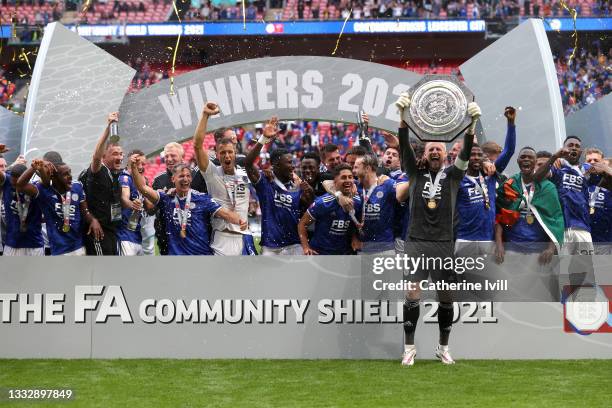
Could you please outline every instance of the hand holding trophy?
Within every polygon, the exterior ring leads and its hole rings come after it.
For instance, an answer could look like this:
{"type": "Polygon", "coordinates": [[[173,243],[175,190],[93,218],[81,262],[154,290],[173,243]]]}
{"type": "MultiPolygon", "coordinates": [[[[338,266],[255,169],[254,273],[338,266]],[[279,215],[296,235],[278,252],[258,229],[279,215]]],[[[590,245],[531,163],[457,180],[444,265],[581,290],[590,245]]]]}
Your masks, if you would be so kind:
{"type": "Polygon", "coordinates": [[[119,114],[118,112],[114,112],[110,114],[109,115],[108,119],[109,125],[109,143],[114,144],[118,143],[120,140],[118,125],[119,114]]]}

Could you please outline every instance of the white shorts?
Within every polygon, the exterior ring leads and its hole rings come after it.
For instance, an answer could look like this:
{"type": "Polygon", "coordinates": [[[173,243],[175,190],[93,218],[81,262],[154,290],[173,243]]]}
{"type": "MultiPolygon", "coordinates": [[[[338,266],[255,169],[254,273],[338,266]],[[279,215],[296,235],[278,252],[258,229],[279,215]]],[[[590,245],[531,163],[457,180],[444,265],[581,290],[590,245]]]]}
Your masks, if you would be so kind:
{"type": "Polygon", "coordinates": [[[210,245],[211,249],[213,250],[215,255],[225,256],[242,255],[244,243],[242,234],[237,234],[220,231],[214,231],[213,241],[210,245]]]}
{"type": "Polygon", "coordinates": [[[463,257],[474,257],[493,254],[494,252],[495,246],[493,241],[470,241],[461,239],[457,239],[455,243],[455,255],[463,257]]]}
{"type": "Polygon", "coordinates": [[[287,246],[278,248],[262,247],[262,256],[287,255],[304,255],[303,249],[300,244],[295,244],[287,246]]]}
{"type": "Polygon", "coordinates": [[[391,250],[388,250],[376,252],[360,252],[359,255],[376,256],[394,256],[397,254],[395,249],[391,250]]]}
{"type": "Polygon", "coordinates": [[[155,231],[154,227],[155,215],[147,216],[143,217],[141,221],[141,225],[142,247],[144,255],[155,255],[155,231]]]}
{"type": "Polygon", "coordinates": [[[403,239],[399,238],[395,238],[395,253],[398,254],[404,254],[405,252],[405,242],[403,239]]]}
{"type": "Polygon", "coordinates": [[[564,243],[561,252],[564,255],[592,255],[594,252],[594,248],[590,232],[581,229],[569,228],[564,231],[564,243]]]}
{"type": "Polygon", "coordinates": [[[144,255],[142,247],[142,245],[133,242],[127,241],[120,241],[120,245],[121,255],[124,256],[140,256],[144,255]]]}
{"type": "Polygon", "coordinates": [[[83,247],[80,248],[74,251],[62,254],[61,256],[85,256],[86,254],[85,248],[83,247]]]}
{"type": "Polygon", "coordinates": [[[36,248],[13,248],[9,246],[5,246],[3,256],[45,256],[44,247],[36,248]]]}

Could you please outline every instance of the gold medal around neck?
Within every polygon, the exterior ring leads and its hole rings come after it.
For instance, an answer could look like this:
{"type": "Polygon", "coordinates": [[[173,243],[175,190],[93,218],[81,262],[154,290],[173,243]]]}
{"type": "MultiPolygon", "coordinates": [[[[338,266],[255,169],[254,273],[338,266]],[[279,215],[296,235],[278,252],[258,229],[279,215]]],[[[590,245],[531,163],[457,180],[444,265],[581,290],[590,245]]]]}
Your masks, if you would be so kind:
{"type": "Polygon", "coordinates": [[[180,234],[181,238],[184,239],[186,238],[187,234],[185,229],[181,229],[180,234]]]}
{"type": "Polygon", "coordinates": [[[70,225],[68,225],[64,224],[62,229],[64,233],[66,233],[70,231],[70,225]]]}
{"type": "Polygon", "coordinates": [[[527,215],[526,218],[526,222],[531,225],[532,224],[534,223],[535,219],[533,215],[527,215]]]}
{"type": "Polygon", "coordinates": [[[591,214],[591,215],[595,213],[595,209],[594,207],[590,207],[589,213],[591,214]]]}
{"type": "Polygon", "coordinates": [[[435,209],[437,207],[437,203],[436,203],[435,199],[429,199],[427,205],[428,208],[431,209],[435,209]]]}

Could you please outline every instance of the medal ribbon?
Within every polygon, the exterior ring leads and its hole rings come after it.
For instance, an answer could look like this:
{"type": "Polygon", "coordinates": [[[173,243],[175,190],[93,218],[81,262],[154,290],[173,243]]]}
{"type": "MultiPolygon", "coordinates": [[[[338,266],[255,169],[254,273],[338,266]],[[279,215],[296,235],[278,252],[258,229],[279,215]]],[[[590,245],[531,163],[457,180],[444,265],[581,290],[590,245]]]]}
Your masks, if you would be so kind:
{"type": "Polygon", "coordinates": [[[467,176],[474,184],[476,189],[483,195],[485,201],[485,205],[487,209],[490,208],[490,201],[488,193],[488,187],[487,187],[485,178],[480,173],[478,179],[475,179],[477,178],[471,176],[467,176]]]}
{"type": "Polygon", "coordinates": [[[531,207],[531,202],[534,194],[535,188],[533,184],[534,183],[530,184],[529,192],[527,189],[525,182],[521,180],[522,182],[522,186],[524,199],[524,203],[526,207],[527,211],[527,216],[530,216],[532,212],[531,207]]]}
{"type": "Polygon", "coordinates": [[[25,194],[23,198],[23,202],[20,193],[15,192],[16,198],[18,216],[20,221],[20,227],[23,232],[27,229],[26,223],[26,219],[29,211],[30,197],[25,194]]]}
{"type": "Polygon", "coordinates": [[[70,217],[71,195],[71,189],[68,189],[63,197],[60,193],[60,198],[62,202],[63,224],[63,228],[64,232],[68,232],[70,228],[70,217]]]}
{"type": "Polygon", "coordinates": [[[592,212],[593,211],[594,211],[596,199],[601,189],[601,187],[597,185],[592,193],[590,193],[589,200],[589,206],[592,212]]]}
{"type": "Polygon", "coordinates": [[[376,187],[376,183],[366,192],[365,187],[362,192],[363,196],[363,208],[361,220],[361,225],[363,226],[365,222],[366,208],[366,206],[373,191],[376,187]]]}
{"type": "Polygon", "coordinates": [[[231,179],[229,176],[225,176],[228,181],[225,181],[224,183],[232,206],[232,210],[234,210],[236,206],[236,193],[238,182],[237,184],[236,176],[231,176],[231,179]]]}
{"type": "Polygon", "coordinates": [[[174,197],[175,206],[179,219],[180,226],[182,234],[186,234],[187,222],[190,214],[191,188],[187,194],[184,209],[181,209],[179,201],[178,194],[174,197]]]}
{"type": "MultiPolygon", "coordinates": [[[[436,192],[438,187],[440,183],[441,177],[444,172],[444,168],[441,168],[436,175],[435,179],[433,183],[430,183],[430,185],[428,193],[428,197],[431,201],[435,199],[436,192]]],[[[429,173],[428,172],[427,176],[430,180],[431,182],[431,174],[429,173]]]]}

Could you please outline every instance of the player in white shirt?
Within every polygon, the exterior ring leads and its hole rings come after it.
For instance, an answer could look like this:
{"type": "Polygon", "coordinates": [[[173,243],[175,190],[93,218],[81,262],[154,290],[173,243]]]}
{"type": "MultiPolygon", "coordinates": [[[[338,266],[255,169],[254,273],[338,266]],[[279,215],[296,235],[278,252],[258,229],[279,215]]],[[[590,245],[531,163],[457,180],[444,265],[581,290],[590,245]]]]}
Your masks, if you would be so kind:
{"type": "MultiPolygon", "coordinates": [[[[224,138],[216,144],[215,152],[220,164],[219,166],[213,164],[203,146],[208,121],[209,117],[219,114],[219,106],[213,102],[206,102],[202,114],[194,135],[194,147],[196,160],[201,173],[205,179],[209,194],[224,208],[237,212],[241,219],[247,220],[250,196],[249,181],[246,171],[242,168],[236,166],[236,152],[234,143],[230,138],[224,138]]],[[[239,226],[231,224],[220,218],[212,218],[212,225],[213,234],[210,245],[215,255],[257,255],[250,229],[241,230],[239,226]]]]}

